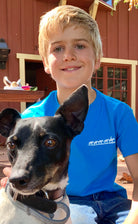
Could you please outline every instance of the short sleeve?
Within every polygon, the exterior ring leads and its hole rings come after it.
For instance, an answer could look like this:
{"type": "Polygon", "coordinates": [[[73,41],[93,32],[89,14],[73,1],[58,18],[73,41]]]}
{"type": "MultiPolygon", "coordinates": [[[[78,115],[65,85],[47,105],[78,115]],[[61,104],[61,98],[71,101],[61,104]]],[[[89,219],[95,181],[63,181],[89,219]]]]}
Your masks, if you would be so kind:
{"type": "Polygon", "coordinates": [[[36,103],[26,109],[21,115],[22,119],[28,118],[31,117],[38,117],[43,116],[43,111],[45,111],[40,109],[41,107],[42,101],[40,101],[36,103]]]}
{"type": "Polygon", "coordinates": [[[117,131],[117,145],[122,153],[124,157],[137,153],[138,153],[138,124],[134,116],[132,109],[127,105],[123,104],[120,109],[118,115],[119,119],[116,119],[117,131]]]}

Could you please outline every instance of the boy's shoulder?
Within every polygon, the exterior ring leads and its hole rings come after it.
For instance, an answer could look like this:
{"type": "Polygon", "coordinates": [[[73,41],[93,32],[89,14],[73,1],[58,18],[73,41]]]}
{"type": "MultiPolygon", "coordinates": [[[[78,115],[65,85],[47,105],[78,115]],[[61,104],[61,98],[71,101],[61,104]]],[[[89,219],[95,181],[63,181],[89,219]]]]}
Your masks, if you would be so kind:
{"type": "Polygon", "coordinates": [[[100,90],[95,89],[97,96],[97,100],[101,103],[103,107],[107,107],[108,108],[115,111],[118,110],[132,110],[129,105],[124,102],[121,101],[117,99],[110,96],[106,95],[99,91],[100,90]]]}
{"type": "Polygon", "coordinates": [[[92,108],[95,112],[95,117],[96,115],[96,114],[100,116],[108,118],[110,117],[110,119],[114,120],[115,123],[118,124],[123,120],[127,122],[134,120],[136,120],[135,119],[132,108],[127,104],[126,103],[119,100],[106,95],[97,90],[96,89],[96,94],[97,94],[95,102],[91,109],[91,113],[92,112],[92,108]]]}
{"type": "Polygon", "coordinates": [[[42,100],[35,103],[31,106],[26,109],[22,114],[22,118],[34,117],[49,116],[53,116],[56,110],[59,105],[57,98],[57,91],[55,90],[51,92],[50,93],[47,97],[42,100]]]}

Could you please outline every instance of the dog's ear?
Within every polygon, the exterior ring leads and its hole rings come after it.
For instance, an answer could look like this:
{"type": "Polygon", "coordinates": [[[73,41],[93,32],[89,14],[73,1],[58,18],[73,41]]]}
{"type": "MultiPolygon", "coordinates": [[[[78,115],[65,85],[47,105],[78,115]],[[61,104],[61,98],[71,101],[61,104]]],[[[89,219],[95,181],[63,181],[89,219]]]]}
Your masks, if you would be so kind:
{"type": "Polygon", "coordinates": [[[14,127],[16,123],[16,120],[22,117],[20,116],[19,112],[14,109],[10,108],[6,108],[8,109],[4,109],[0,114],[0,134],[4,136],[4,137],[8,137],[10,133],[10,132],[14,127]]]}
{"type": "Polygon", "coordinates": [[[59,108],[56,112],[56,116],[57,115],[59,114],[63,116],[66,122],[66,124],[69,128],[73,137],[78,134],[80,134],[83,129],[84,125],[84,121],[86,117],[88,109],[88,90],[86,86],[84,85],[83,85],[72,94],[59,108]]]}

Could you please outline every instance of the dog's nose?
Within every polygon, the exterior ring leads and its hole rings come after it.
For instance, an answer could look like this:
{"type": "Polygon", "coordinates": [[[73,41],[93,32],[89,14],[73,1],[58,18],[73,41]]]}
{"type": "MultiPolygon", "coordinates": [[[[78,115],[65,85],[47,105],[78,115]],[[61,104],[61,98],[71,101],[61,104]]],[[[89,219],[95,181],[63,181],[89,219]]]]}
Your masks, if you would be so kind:
{"type": "Polygon", "coordinates": [[[25,175],[24,176],[18,177],[10,177],[9,180],[11,184],[12,182],[13,187],[19,190],[21,190],[25,188],[26,188],[26,187],[29,182],[29,176],[25,175]]]}

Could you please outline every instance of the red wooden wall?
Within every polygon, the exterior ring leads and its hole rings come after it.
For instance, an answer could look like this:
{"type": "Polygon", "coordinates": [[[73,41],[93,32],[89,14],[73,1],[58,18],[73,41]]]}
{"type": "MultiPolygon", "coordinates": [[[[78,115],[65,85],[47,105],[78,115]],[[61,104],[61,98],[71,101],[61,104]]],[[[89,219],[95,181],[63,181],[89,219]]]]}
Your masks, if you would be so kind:
{"type": "Polygon", "coordinates": [[[113,12],[113,16],[111,15],[111,11],[107,10],[104,10],[101,6],[98,11],[96,19],[99,26],[100,31],[102,38],[104,54],[104,57],[125,59],[138,60],[138,23],[137,25],[138,17],[138,10],[134,9],[131,10],[133,11],[128,11],[128,4],[124,4],[123,2],[120,2],[117,7],[117,10],[113,12]]]}
{"type": "MultiPolygon", "coordinates": [[[[6,68],[5,70],[0,70],[0,88],[3,88],[3,76],[7,75],[8,76],[10,80],[17,80],[19,77],[19,62],[17,58],[16,60],[16,53],[37,54],[38,54],[38,30],[40,18],[45,12],[56,6],[57,6],[57,1],[32,0],[0,0],[0,38],[4,38],[8,45],[8,46],[11,50],[6,68]]],[[[4,103],[0,104],[0,109],[1,109],[8,106],[17,107],[18,110],[19,108],[19,104],[15,103],[11,103],[7,104],[4,103]]]]}
{"type": "MultiPolygon", "coordinates": [[[[99,8],[96,19],[99,26],[100,31],[102,39],[104,57],[115,58],[124,59],[137,60],[138,62],[138,25],[137,20],[138,22],[138,10],[134,9],[133,7],[132,11],[128,11],[128,4],[124,4],[123,2],[120,2],[117,7],[117,10],[113,12],[113,16],[111,15],[111,11],[107,10],[103,10],[103,8],[99,8]]],[[[136,92],[136,117],[138,121],[138,67],[137,65],[136,78],[136,87],[137,85],[136,92]]]]}
{"type": "MultiPolygon", "coordinates": [[[[38,29],[40,17],[42,15],[47,11],[54,7],[58,5],[59,0],[0,0],[0,38],[4,38],[7,42],[8,46],[11,50],[6,68],[5,70],[0,70],[0,88],[3,88],[3,76],[7,75],[11,80],[17,80],[19,77],[19,62],[16,58],[16,53],[38,54],[38,29]]],[[[124,4],[123,2],[120,2],[117,7],[117,10],[113,12],[113,17],[111,14],[111,10],[99,6],[97,15],[96,19],[98,23],[102,39],[103,45],[104,57],[125,59],[138,60],[138,27],[137,23],[138,19],[138,10],[134,9],[129,12],[128,9],[128,4],[124,4]]],[[[66,3],[76,5],[83,8],[87,11],[92,1],[88,0],[83,1],[73,0],[68,0],[66,3]]],[[[9,103],[8,106],[18,106],[17,104],[9,103]]],[[[138,102],[136,107],[137,111],[137,119],[138,117],[138,102]]],[[[2,104],[0,107],[4,107],[8,104],[2,104]]],[[[138,89],[136,95],[138,98],[138,89]]],[[[137,77],[138,75],[138,68],[137,70],[137,77]]],[[[138,77],[137,79],[137,85],[138,83],[138,77]]]]}

